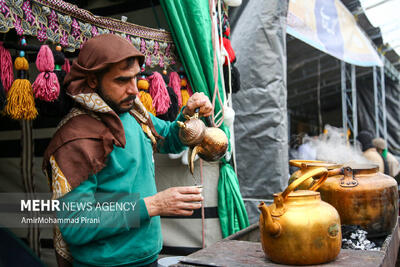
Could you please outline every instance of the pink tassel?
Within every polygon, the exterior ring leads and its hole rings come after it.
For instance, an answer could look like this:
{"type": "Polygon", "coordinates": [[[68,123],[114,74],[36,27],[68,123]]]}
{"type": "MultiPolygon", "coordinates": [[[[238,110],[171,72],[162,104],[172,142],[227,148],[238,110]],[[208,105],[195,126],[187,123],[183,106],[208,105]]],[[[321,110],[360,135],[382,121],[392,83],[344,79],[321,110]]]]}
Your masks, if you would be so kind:
{"type": "Polygon", "coordinates": [[[14,79],[13,74],[13,65],[10,53],[7,49],[3,47],[3,43],[1,41],[0,43],[0,62],[1,74],[1,78],[5,92],[9,92],[8,91],[12,84],[14,79]]]}
{"type": "Polygon", "coordinates": [[[149,87],[150,94],[153,100],[153,104],[156,110],[157,115],[161,115],[166,113],[168,110],[171,103],[171,102],[166,85],[161,74],[157,72],[154,72],[151,76],[147,77],[150,83],[150,89],[149,87]]]}
{"type": "Polygon", "coordinates": [[[70,64],[69,59],[65,58],[65,61],[63,65],[62,66],[62,70],[63,70],[67,73],[69,73],[71,68],[70,64]]]}
{"type": "Polygon", "coordinates": [[[178,100],[178,106],[181,107],[182,105],[182,101],[180,80],[179,74],[176,72],[171,72],[169,78],[169,82],[168,86],[172,88],[177,96],[178,100]]]}
{"type": "Polygon", "coordinates": [[[41,73],[37,77],[35,81],[32,86],[35,94],[35,97],[45,101],[49,101],[50,102],[55,100],[58,98],[60,91],[60,86],[56,74],[53,72],[54,68],[54,58],[52,53],[50,49],[47,45],[42,45],[37,56],[36,63],[37,68],[41,73]]]}

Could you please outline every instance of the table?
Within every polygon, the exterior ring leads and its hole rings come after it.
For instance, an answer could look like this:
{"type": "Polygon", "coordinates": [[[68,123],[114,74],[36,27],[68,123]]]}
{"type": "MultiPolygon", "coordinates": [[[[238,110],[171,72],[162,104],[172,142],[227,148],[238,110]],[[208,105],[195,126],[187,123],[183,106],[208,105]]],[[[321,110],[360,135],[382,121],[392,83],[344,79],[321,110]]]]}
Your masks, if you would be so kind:
{"type": "MultiPolygon", "coordinates": [[[[259,266],[266,267],[276,267],[289,266],[271,262],[265,256],[259,241],[258,225],[255,224],[207,248],[198,251],[183,258],[180,263],[172,266],[178,267],[201,266],[218,266],[253,267],[259,266]]],[[[394,267],[396,263],[400,237],[399,227],[397,223],[391,235],[387,237],[380,251],[369,251],[342,249],[335,261],[320,265],[312,265],[315,267],[319,266],[334,267],[375,267],[379,266],[386,267],[394,267]]]]}

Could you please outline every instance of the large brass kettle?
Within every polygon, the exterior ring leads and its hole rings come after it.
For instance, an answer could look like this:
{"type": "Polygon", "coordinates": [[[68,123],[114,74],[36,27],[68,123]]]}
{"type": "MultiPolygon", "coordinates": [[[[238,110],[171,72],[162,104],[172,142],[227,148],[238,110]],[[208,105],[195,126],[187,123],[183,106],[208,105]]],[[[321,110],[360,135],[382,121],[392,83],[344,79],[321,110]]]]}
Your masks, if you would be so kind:
{"type": "Polygon", "coordinates": [[[196,109],[193,116],[185,116],[186,120],[187,121],[183,122],[177,121],[180,128],[179,133],[179,137],[183,144],[189,146],[188,160],[190,172],[193,174],[194,172],[194,164],[195,156],[198,154],[200,158],[201,158],[207,161],[216,161],[224,156],[227,150],[228,146],[228,139],[225,133],[220,129],[216,127],[206,127],[203,121],[199,119],[199,114],[198,116],[199,109],[196,109]]]}
{"type": "MultiPolygon", "coordinates": [[[[391,177],[378,172],[378,166],[371,164],[352,164],[340,165],[332,163],[317,161],[311,161],[291,160],[290,164],[301,169],[292,175],[291,181],[296,180],[300,174],[304,175],[316,168],[323,167],[329,169],[328,174],[328,178],[318,190],[321,194],[321,198],[336,208],[340,216],[342,224],[353,225],[359,225],[365,229],[370,237],[390,234],[396,223],[398,214],[398,189],[397,182],[391,177]]],[[[318,177],[314,175],[314,179],[310,178],[302,184],[307,188],[313,185],[318,177]]]]}
{"type": "Polygon", "coordinates": [[[331,205],[321,200],[319,192],[315,192],[322,184],[327,177],[328,170],[325,168],[316,168],[301,176],[288,186],[283,193],[274,194],[274,203],[268,206],[263,202],[258,206],[261,211],[259,224],[261,235],[261,240],[263,249],[267,257],[271,260],[278,263],[294,265],[304,265],[319,264],[331,261],[335,259],[339,253],[341,248],[341,228],[339,214],[331,205]],[[314,176],[322,176],[309,190],[300,190],[294,191],[300,184],[314,176]]]}

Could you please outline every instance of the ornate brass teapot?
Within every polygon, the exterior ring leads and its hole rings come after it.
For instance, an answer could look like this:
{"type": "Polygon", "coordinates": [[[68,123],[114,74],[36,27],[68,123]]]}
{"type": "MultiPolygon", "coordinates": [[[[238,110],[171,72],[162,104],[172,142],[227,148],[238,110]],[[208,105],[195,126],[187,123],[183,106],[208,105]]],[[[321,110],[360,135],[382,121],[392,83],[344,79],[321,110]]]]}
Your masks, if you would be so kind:
{"type": "Polygon", "coordinates": [[[321,200],[319,192],[315,192],[322,184],[326,180],[328,172],[326,168],[315,168],[300,177],[287,187],[283,193],[274,194],[274,203],[268,207],[263,201],[258,207],[261,211],[259,224],[260,228],[262,247],[267,257],[273,261],[279,263],[293,265],[304,265],[319,264],[331,261],[335,259],[339,253],[341,248],[341,228],[339,215],[333,206],[321,200]],[[309,190],[300,190],[294,191],[300,184],[314,176],[322,176],[309,190]]]}
{"type": "Polygon", "coordinates": [[[200,158],[201,158],[207,161],[216,161],[225,155],[228,147],[228,139],[225,133],[220,129],[216,127],[206,127],[203,121],[199,119],[199,114],[198,116],[199,109],[195,109],[195,114],[191,117],[185,115],[186,121],[184,122],[177,121],[180,128],[179,132],[179,136],[182,143],[189,146],[188,160],[190,172],[193,174],[194,172],[194,160],[196,155],[198,154],[200,158]]]}
{"type": "MultiPolygon", "coordinates": [[[[370,237],[390,234],[396,223],[398,214],[398,189],[397,182],[391,177],[378,172],[378,166],[371,164],[347,164],[343,166],[336,164],[318,161],[303,161],[295,160],[290,162],[291,165],[299,167],[301,169],[293,174],[291,178],[292,181],[298,179],[299,171],[304,174],[320,166],[328,168],[328,178],[322,186],[317,190],[321,193],[321,198],[336,208],[340,216],[342,224],[353,225],[359,225],[365,229],[370,237]]],[[[318,177],[314,176],[303,183],[306,189],[313,185],[318,177]]]]}

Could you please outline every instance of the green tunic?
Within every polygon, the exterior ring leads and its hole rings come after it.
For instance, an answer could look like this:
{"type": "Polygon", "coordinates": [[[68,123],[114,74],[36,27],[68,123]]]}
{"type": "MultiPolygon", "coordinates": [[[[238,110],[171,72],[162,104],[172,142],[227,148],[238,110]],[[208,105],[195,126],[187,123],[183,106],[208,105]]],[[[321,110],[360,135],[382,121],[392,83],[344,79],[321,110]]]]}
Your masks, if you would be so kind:
{"type": "MultiPolygon", "coordinates": [[[[139,212],[130,212],[116,211],[111,213],[102,211],[92,212],[83,211],[67,212],[62,210],[57,213],[58,218],[73,218],[85,216],[94,216],[100,218],[101,225],[96,228],[83,224],[78,227],[73,227],[67,224],[59,223],[62,236],[67,243],[74,259],[74,266],[88,266],[92,265],[103,266],[123,265],[134,266],[148,264],[156,260],[162,247],[162,240],[160,220],[160,216],[149,217],[143,198],[157,194],[154,176],[154,160],[151,142],[135,119],[128,112],[119,116],[125,129],[126,143],[125,148],[114,146],[114,150],[109,155],[106,167],[97,174],[93,175],[59,200],[63,202],[96,202],[94,193],[107,193],[112,194],[116,192],[129,194],[140,193],[140,199],[135,207],[139,212]],[[130,227],[133,221],[139,218],[141,227],[130,227]]],[[[179,128],[176,122],[171,123],[152,117],[154,126],[158,133],[165,138],[158,146],[161,153],[177,153],[185,149],[178,137],[179,128]]],[[[180,114],[177,120],[182,120],[184,116],[180,114]]],[[[127,201],[127,199],[120,199],[120,201],[127,201]]]]}

